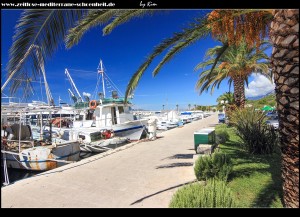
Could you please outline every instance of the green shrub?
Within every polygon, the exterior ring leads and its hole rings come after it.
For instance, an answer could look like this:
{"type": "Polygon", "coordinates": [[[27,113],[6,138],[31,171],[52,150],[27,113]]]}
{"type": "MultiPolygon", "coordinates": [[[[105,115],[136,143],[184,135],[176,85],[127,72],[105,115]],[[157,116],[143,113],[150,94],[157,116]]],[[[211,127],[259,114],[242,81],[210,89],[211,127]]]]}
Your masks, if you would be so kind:
{"type": "Polygon", "coordinates": [[[226,181],[228,177],[228,176],[232,170],[232,162],[229,156],[223,153],[217,152],[213,154],[212,157],[213,172],[215,175],[215,177],[226,181]]]}
{"type": "Polygon", "coordinates": [[[224,180],[226,180],[228,176],[232,169],[232,164],[230,159],[228,155],[221,153],[217,152],[211,155],[200,157],[196,160],[194,170],[197,180],[206,180],[210,178],[218,178],[224,180]]]}
{"type": "Polygon", "coordinates": [[[242,143],[242,147],[250,153],[253,154],[272,154],[276,148],[276,147],[278,143],[278,138],[275,130],[271,127],[268,126],[264,126],[260,128],[258,127],[246,128],[245,130],[249,129],[248,130],[249,133],[246,133],[238,135],[244,142],[242,143]]]}
{"type": "Polygon", "coordinates": [[[230,115],[230,121],[236,128],[238,132],[237,133],[238,137],[242,140],[242,147],[250,153],[253,154],[269,154],[273,153],[274,149],[278,144],[278,137],[274,129],[266,124],[266,115],[261,111],[257,111],[253,108],[245,108],[243,109],[238,109],[230,115]]]}
{"type": "Polygon", "coordinates": [[[212,163],[211,156],[207,155],[205,156],[201,156],[196,160],[194,168],[195,175],[198,181],[199,180],[205,180],[214,176],[213,171],[213,167],[212,163]]]}
{"type": "Polygon", "coordinates": [[[219,208],[227,208],[234,207],[236,203],[235,202],[231,191],[226,185],[225,181],[210,179],[205,185],[198,183],[191,184],[179,189],[173,196],[171,201],[169,207],[174,208],[214,208],[218,207],[219,208]]]}
{"type": "Polygon", "coordinates": [[[227,128],[219,128],[221,129],[217,129],[215,130],[216,136],[216,143],[219,144],[223,144],[227,141],[229,140],[229,135],[226,129],[227,128]]]}

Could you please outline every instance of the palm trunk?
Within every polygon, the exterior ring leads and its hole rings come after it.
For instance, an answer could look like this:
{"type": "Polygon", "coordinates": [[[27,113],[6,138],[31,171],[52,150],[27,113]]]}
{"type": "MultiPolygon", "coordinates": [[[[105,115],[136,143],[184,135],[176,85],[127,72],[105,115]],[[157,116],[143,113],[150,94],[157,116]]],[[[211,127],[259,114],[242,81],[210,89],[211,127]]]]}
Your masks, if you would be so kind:
{"type": "Polygon", "coordinates": [[[234,97],[235,103],[238,108],[244,108],[245,104],[245,94],[244,81],[241,77],[235,76],[237,77],[233,77],[234,93],[234,97]]]}
{"type": "Polygon", "coordinates": [[[240,90],[239,88],[240,96],[240,108],[244,108],[245,106],[245,90],[244,83],[244,79],[240,78],[239,77],[239,82],[240,82],[239,86],[240,90]]]}
{"type": "Polygon", "coordinates": [[[275,87],[278,115],[279,113],[279,128],[282,156],[283,199],[285,207],[299,208],[299,82],[299,10],[274,10],[274,19],[271,24],[270,34],[273,45],[272,58],[272,64],[276,89],[275,87]]]}

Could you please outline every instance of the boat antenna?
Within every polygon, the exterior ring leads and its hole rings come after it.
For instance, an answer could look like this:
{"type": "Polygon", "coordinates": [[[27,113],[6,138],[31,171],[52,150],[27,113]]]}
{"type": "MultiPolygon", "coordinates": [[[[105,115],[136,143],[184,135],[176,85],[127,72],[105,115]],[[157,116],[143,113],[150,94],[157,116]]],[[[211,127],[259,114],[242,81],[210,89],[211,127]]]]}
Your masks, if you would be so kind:
{"type": "Polygon", "coordinates": [[[101,74],[102,78],[102,81],[103,95],[105,99],[105,92],[104,77],[104,73],[103,66],[101,58],[97,69],[99,74],[101,74]]]}

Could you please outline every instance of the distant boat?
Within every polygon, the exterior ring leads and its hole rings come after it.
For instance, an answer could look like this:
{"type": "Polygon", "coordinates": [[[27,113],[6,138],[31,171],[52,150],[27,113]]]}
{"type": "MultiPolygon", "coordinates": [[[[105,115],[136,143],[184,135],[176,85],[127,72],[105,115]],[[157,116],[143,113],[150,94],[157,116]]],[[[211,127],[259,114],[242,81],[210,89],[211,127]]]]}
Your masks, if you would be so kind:
{"type": "Polygon", "coordinates": [[[182,119],[184,124],[191,123],[193,119],[192,116],[192,112],[181,112],[180,117],[181,121],[182,119]]]}

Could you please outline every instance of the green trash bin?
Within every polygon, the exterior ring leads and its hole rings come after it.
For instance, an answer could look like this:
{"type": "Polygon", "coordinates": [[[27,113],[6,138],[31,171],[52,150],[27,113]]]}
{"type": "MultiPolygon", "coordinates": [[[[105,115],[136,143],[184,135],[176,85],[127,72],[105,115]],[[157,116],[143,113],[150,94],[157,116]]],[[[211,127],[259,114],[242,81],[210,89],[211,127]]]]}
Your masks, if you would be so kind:
{"type": "Polygon", "coordinates": [[[213,128],[206,128],[194,132],[194,148],[196,152],[199,145],[204,144],[209,144],[214,145],[215,141],[215,129],[213,128]]]}

